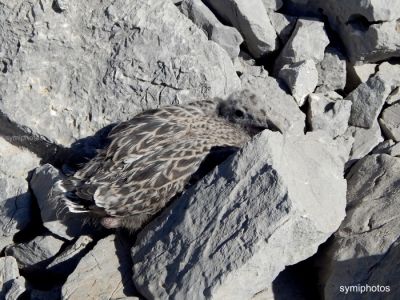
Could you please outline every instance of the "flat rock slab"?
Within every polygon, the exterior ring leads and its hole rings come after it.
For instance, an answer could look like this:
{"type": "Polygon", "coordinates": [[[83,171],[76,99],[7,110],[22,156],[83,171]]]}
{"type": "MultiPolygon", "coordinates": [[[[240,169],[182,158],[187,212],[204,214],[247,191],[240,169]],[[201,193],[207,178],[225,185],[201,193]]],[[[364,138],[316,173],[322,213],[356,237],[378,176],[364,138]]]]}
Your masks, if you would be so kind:
{"type": "Polygon", "coordinates": [[[99,241],[96,245],[88,254],[83,257],[73,272],[68,278],[62,288],[62,299],[76,300],[85,299],[124,299],[129,296],[135,291],[131,279],[131,268],[130,263],[129,250],[122,239],[113,235],[111,235],[99,241]]]}
{"type": "MultiPolygon", "coordinates": [[[[351,170],[347,177],[348,184],[347,199],[348,205],[346,217],[339,229],[335,234],[333,242],[329,248],[323,264],[325,268],[322,275],[326,278],[325,287],[325,299],[354,299],[354,293],[340,293],[339,286],[362,285],[372,285],[389,286],[391,292],[379,293],[383,299],[398,299],[400,295],[400,274],[398,266],[398,260],[400,256],[399,244],[400,240],[400,221],[399,217],[400,209],[400,191],[399,187],[400,173],[400,159],[385,154],[368,156],[359,161],[351,170]]],[[[362,299],[377,299],[377,293],[365,293],[362,299]]]]}
{"type": "Polygon", "coordinates": [[[218,13],[219,16],[239,30],[243,37],[249,51],[255,58],[259,58],[264,55],[276,50],[278,40],[276,33],[272,25],[265,7],[262,0],[206,0],[205,2],[218,13]]]}
{"type": "MultiPolygon", "coordinates": [[[[173,103],[180,103],[217,96],[227,95],[241,85],[230,58],[224,50],[210,40],[168,0],[141,0],[135,1],[123,0],[99,2],[95,0],[77,1],[62,13],[52,6],[53,1],[29,2],[17,0],[1,2],[0,22],[2,26],[0,37],[5,68],[0,74],[0,110],[14,127],[39,140],[68,146],[76,140],[90,135],[112,122],[129,119],[138,112],[173,103]]],[[[0,118],[4,124],[8,120],[0,118]]]]}
{"type": "Polygon", "coordinates": [[[0,137],[0,251],[7,245],[12,243],[12,240],[15,233],[26,228],[31,220],[32,197],[28,187],[28,180],[29,172],[39,165],[39,157],[28,151],[14,146],[4,139],[0,137]]]}
{"type": "Polygon", "coordinates": [[[257,293],[268,287],[283,268],[309,257],[317,251],[318,246],[336,230],[344,217],[346,185],[343,175],[344,157],[348,155],[339,143],[319,134],[310,134],[306,136],[284,136],[279,133],[266,130],[255,138],[235,155],[231,157],[196,185],[187,191],[158,218],[147,226],[139,235],[137,243],[132,249],[134,269],[133,280],[140,293],[148,299],[250,299],[257,293]]]}

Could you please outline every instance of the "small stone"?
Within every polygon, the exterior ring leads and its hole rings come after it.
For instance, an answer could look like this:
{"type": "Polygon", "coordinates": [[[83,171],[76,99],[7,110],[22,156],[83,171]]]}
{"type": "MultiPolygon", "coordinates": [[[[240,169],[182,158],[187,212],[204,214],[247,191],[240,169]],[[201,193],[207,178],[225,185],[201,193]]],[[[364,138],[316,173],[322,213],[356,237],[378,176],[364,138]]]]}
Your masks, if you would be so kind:
{"type": "Polygon", "coordinates": [[[337,49],[333,47],[328,46],[325,51],[324,59],[317,65],[318,75],[318,87],[316,91],[318,93],[330,91],[340,91],[344,89],[346,85],[346,60],[344,55],[337,49]]]}
{"type": "Polygon", "coordinates": [[[338,227],[345,214],[345,202],[346,185],[343,176],[343,165],[350,149],[344,149],[342,142],[335,141],[317,133],[310,133],[305,136],[284,136],[279,133],[265,130],[196,185],[188,190],[159,217],[140,232],[136,244],[132,249],[134,265],[133,277],[137,288],[144,297],[150,299],[249,299],[272,284],[273,280],[284,267],[305,259],[315,253],[319,245],[327,239],[338,227]]]}
{"type": "Polygon", "coordinates": [[[387,138],[392,139],[397,142],[399,142],[400,140],[400,102],[389,107],[384,110],[380,119],[379,120],[382,130],[384,134],[387,138]]]}
{"type": "Polygon", "coordinates": [[[122,238],[111,235],[101,240],[100,240],[92,250],[82,258],[72,274],[68,278],[62,288],[62,299],[76,300],[85,299],[119,299],[133,295],[134,289],[131,279],[131,261],[129,255],[129,250],[122,238]]]}
{"type": "Polygon", "coordinates": [[[350,114],[352,102],[344,99],[343,101],[341,96],[333,92],[326,94],[310,94],[308,98],[309,108],[307,118],[312,131],[316,131],[321,130],[325,132],[333,138],[338,136],[344,134],[348,127],[348,121],[350,114]]]}
{"type": "Polygon", "coordinates": [[[226,26],[222,24],[205,4],[200,0],[184,0],[180,7],[182,12],[196,24],[200,28],[204,31],[210,40],[214,41],[227,51],[227,52],[232,59],[237,58],[240,51],[240,46],[243,42],[243,38],[237,29],[232,27],[226,26]]]}
{"type": "Polygon", "coordinates": [[[49,262],[49,260],[55,256],[59,251],[64,243],[63,241],[49,235],[44,236],[38,236],[29,242],[25,243],[12,245],[7,247],[5,251],[7,255],[13,256],[17,260],[19,268],[27,271],[31,271],[43,269],[49,262]]]}
{"type": "Polygon", "coordinates": [[[277,37],[274,29],[268,16],[267,10],[261,0],[206,0],[205,2],[221,16],[225,20],[239,30],[243,37],[250,52],[255,58],[259,58],[264,55],[276,50],[277,46],[277,37]]]}
{"type": "Polygon", "coordinates": [[[313,60],[316,65],[323,60],[326,46],[330,43],[324,28],[324,23],[319,21],[301,19],[297,19],[296,26],[292,33],[290,38],[279,55],[275,63],[274,69],[274,73],[278,74],[281,68],[285,65],[296,63],[307,60],[313,60]]]}
{"type": "Polygon", "coordinates": [[[313,60],[308,60],[288,65],[283,66],[279,73],[278,77],[284,81],[291,91],[292,96],[294,97],[299,106],[303,105],[306,99],[309,94],[313,93],[318,83],[318,73],[317,69],[313,60]]]}

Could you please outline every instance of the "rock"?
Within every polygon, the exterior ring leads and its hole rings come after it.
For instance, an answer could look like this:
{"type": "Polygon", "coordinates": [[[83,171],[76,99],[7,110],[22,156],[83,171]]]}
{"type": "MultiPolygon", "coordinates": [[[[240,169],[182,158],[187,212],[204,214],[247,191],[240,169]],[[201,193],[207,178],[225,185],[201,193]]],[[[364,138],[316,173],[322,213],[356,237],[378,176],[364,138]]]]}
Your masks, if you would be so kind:
{"type": "Polygon", "coordinates": [[[134,288],[131,279],[131,261],[129,255],[129,251],[126,244],[121,238],[111,235],[99,241],[96,245],[87,255],[82,258],[72,274],[68,278],[62,288],[62,299],[120,299],[132,295],[134,288]]]}
{"type": "Polygon", "coordinates": [[[50,164],[45,164],[35,170],[31,180],[30,185],[36,197],[40,210],[43,225],[54,234],[62,238],[70,240],[88,231],[88,228],[83,228],[83,224],[84,220],[81,215],[71,214],[61,205],[63,205],[53,192],[53,188],[56,182],[64,178],[64,175],[50,164]]]}
{"type": "MultiPolygon", "coordinates": [[[[372,285],[389,286],[391,293],[382,293],[383,298],[397,299],[400,295],[398,262],[399,256],[400,221],[398,217],[400,209],[400,198],[398,184],[400,177],[400,159],[384,155],[370,155],[359,161],[351,170],[347,177],[348,185],[347,199],[348,205],[346,217],[339,229],[335,234],[331,246],[327,249],[324,264],[323,276],[326,278],[324,292],[325,299],[354,299],[354,293],[345,294],[340,292],[339,286],[362,285],[372,285]]],[[[365,293],[365,299],[376,299],[377,293],[365,293]]]]}
{"type": "Polygon", "coordinates": [[[356,65],[349,63],[348,62],[347,67],[347,74],[348,76],[346,85],[346,89],[349,91],[353,91],[360,84],[367,81],[369,78],[375,74],[378,68],[378,64],[368,64],[368,63],[360,65],[356,65]]]}
{"type": "Polygon", "coordinates": [[[55,7],[61,11],[62,12],[68,9],[68,2],[70,1],[66,0],[55,0],[54,3],[55,7]]]}
{"type": "Polygon", "coordinates": [[[0,257],[0,299],[4,299],[7,293],[11,289],[13,282],[13,280],[18,279],[19,275],[18,265],[14,257],[8,256],[4,256],[6,257],[0,257]]]}
{"type": "Polygon", "coordinates": [[[281,0],[262,0],[263,3],[265,8],[268,10],[276,11],[280,9],[283,5],[283,1],[281,0]]]}
{"type": "Polygon", "coordinates": [[[12,280],[10,289],[7,292],[5,296],[5,300],[17,300],[21,298],[19,298],[26,290],[26,282],[24,277],[21,276],[17,278],[12,280]]]}
{"type": "MultiPolygon", "coordinates": [[[[38,140],[44,143],[55,143],[68,146],[75,141],[92,134],[113,122],[130,119],[133,115],[144,110],[173,103],[185,103],[192,100],[227,95],[241,86],[230,58],[222,48],[207,39],[203,32],[184,16],[172,2],[163,0],[137,1],[122,0],[98,2],[97,0],[77,1],[61,14],[53,10],[52,1],[32,2],[17,0],[2,3],[0,39],[2,43],[2,60],[6,66],[0,74],[0,92],[2,99],[0,103],[0,133],[4,134],[5,127],[11,127],[7,133],[19,130],[30,138],[25,144],[38,140]]],[[[49,150],[42,149],[41,155],[49,150]]]]}
{"type": "Polygon", "coordinates": [[[350,167],[353,164],[359,159],[362,158],[373,150],[379,143],[383,141],[383,139],[379,125],[376,120],[371,128],[367,129],[354,126],[349,126],[344,135],[348,137],[354,137],[354,142],[352,148],[350,152],[350,156],[349,160],[346,165],[346,168],[350,167]]]}
{"type": "Polygon", "coordinates": [[[351,100],[353,102],[351,115],[350,117],[349,124],[360,127],[366,128],[370,128],[377,118],[386,100],[391,93],[397,86],[399,82],[400,67],[396,65],[392,65],[386,62],[380,65],[379,70],[376,75],[370,78],[364,83],[360,84],[353,92],[346,97],[347,100],[351,100]]]}
{"type": "MultiPolygon", "coordinates": [[[[0,136],[0,251],[6,246],[12,243],[13,237],[17,232],[26,228],[32,219],[31,209],[32,201],[31,193],[29,192],[27,179],[30,171],[39,165],[39,158],[35,155],[28,151],[14,146],[0,136]]],[[[17,139],[18,135],[13,138],[17,139]]]]}
{"type": "Polygon", "coordinates": [[[267,11],[262,0],[205,0],[206,4],[217,12],[219,16],[239,30],[243,37],[249,51],[256,59],[275,50],[277,46],[277,37],[274,29],[269,19],[267,11]]]}
{"type": "Polygon", "coordinates": [[[19,268],[26,271],[33,271],[42,269],[49,263],[50,259],[54,257],[60,250],[64,242],[50,235],[45,235],[41,236],[37,236],[32,240],[26,243],[11,245],[7,247],[5,251],[7,255],[12,256],[17,260],[19,268]]]}
{"type": "Polygon", "coordinates": [[[317,86],[318,82],[318,72],[314,62],[315,61],[309,60],[299,62],[284,66],[279,72],[278,77],[284,81],[289,88],[292,94],[299,106],[303,105],[308,95],[314,91],[317,86]]]}
{"type": "Polygon", "coordinates": [[[78,263],[81,259],[89,250],[88,246],[90,246],[93,242],[93,238],[86,235],[82,235],[71,245],[67,247],[59,254],[56,257],[47,267],[46,269],[53,273],[64,274],[70,274],[75,268],[78,263]]]}
{"type": "Polygon", "coordinates": [[[319,21],[301,19],[297,19],[296,26],[292,33],[290,38],[279,55],[275,63],[274,69],[276,74],[278,74],[281,68],[285,65],[296,63],[306,60],[313,60],[316,65],[323,60],[325,48],[330,43],[324,28],[324,23],[319,21]]]}
{"type": "Polygon", "coordinates": [[[400,87],[396,87],[391,93],[386,100],[386,103],[390,105],[400,102],[400,87]]]}
{"type": "Polygon", "coordinates": [[[389,107],[384,110],[380,119],[379,120],[382,130],[384,134],[387,138],[392,139],[397,142],[399,142],[400,140],[400,102],[389,107]]]}
{"type": "Polygon", "coordinates": [[[396,0],[380,1],[337,1],[315,0],[291,0],[284,3],[291,6],[291,10],[299,13],[299,11],[312,11],[314,15],[320,12],[328,18],[330,25],[334,31],[338,33],[342,41],[346,48],[348,56],[353,63],[358,62],[375,62],[384,60],[392,57],[396,57],[400,56],[400,49],[398,46],[400,42],[399,28],[400,7],[396,0]]]}
{"type": "Polygon", "coordinates": [[[396,157],[396,156],[400,156],[400,142],[396,143],[392,140],[386,140],[382,142],[375,147],[372,152],[374,154],[387,154],[396,157]]]}
{"type": "Polygon", "coordinates": [[[317,251],[318,245],[327,239],[338,227],[345,214],[345,198],[346,184],[342,174],[347,150],[342,149],[342,144],[317,134],[309,134],[305,136],[283,136],[279,133],[266,130],[256,137],[235,155],[231,157],[193,187],[188,190],[159,217],[148,225],[138,236],[137,243],[132,249],[134,268],[133,276],[135,284],[141,294],[147,299],[251,299],[253,295],[265,289],[284,267],[305,259],[317,251]]]}
{"type": "Polygon", "coordinates": [[[348,127],[348,121],[351,109],[351,101],[343,100],[341,96],[333,92],[334,93],[322,94],[313,94],[309,95],[308,100],[309,105],[307,119],[312,131],[316,131],[321,130],[325,132],[333,138],[344,134],[348,127]]]}
{"type": "MultiPolygon", "coordinates": [[[[267,112],[270,119],[269,128],[273,130],[277,130],[283,133],[298,135],[304,135],[305,120],[305,116],[298,106],[293,98],[282,90],[275,78],[267,76],[256,76],[248,74],[245,74],[241,76],[242,85],[243,89],[247,89],[257,96],[259,101],[263,104],[266,112],[267,112]]],[[[236,92],[238,97],[242,97],[241,92],[236,92]]]]}
{"type": "Polygon", "coordinates": [[[181,11],[189,18],[200,28],[204,31],[209,39],[215,42],[225,49],[226,51],[232,59],[238,57],[240,50],[240,45],[244,41],[241,35],[236,28],[231,27],[223,25],[216,17],[206,5],[200,0],[184,0],[181,5],[181,11]]]}
{"type": "Polygon", "coordinates": [[[318,93],[330,91],[340,91],[344,89],[346,85],[346,60],[344,55],[337,49],[333,47],[327,46],[324,57],[322,61],[317,65],[318,75],[318,87],[316,91],[318,93]]]}
{"type": "Polygon", "coordinates": [[[282,45],[286,44],[286,43],[289,39],[292,32],[295,26],[297,19],[296,17],[279,13],[275,12],[276,11],[269,10],[268,13],[269,17],[282,45]]]}

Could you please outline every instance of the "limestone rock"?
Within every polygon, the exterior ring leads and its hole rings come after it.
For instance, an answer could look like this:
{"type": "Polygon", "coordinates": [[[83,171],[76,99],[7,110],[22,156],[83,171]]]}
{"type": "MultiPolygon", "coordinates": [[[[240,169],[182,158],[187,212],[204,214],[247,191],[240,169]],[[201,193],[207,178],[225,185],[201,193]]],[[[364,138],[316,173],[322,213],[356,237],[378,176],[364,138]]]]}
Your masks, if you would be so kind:
{"type": "Polygon", "coordinates": [[[48,264],[50,259],[54,257],[60,250],[64,242],[50,235],[44,235],[42,236],[37,236],[32,240],[26,243],[19,244],[15,244],[7,247],[5,251],[7,255],[13,256],[17,260],[19,268],[28,271],[32,271],[42,269],[48,264]]]}
{"type": "Polygon", "coordinates": [[[264,5],[262,0],[206,0],[205,2],[218,13],[217,14],[240,31],[250,52],[256,59],[275,50],[277,46],[277,37],[274,29],[268,16],[267,10],[264,5]]]}
{"type": "Polygon", "coordinates": [[[0,257],[0,299],[4,299],[7,293],[10,289],[12,286],[12,282],[19,277],[19,274],[18,265],[14,257],[8,256],[4,256],[6,257],[0,257]]]}
{"type": "Polygon", "coordinates": [[[327,46],[324,57],[322,61],[317,65],[318,75],[318,87],[316,92],[320,93],[322,92],[343,90],[346,85],[346,60],[344,55],[337,49],[333,47],[327,46]]]}
{"type": "Polygon", "coordinates": [[[400,77],[398,76],[400,73],[400,67],[396,65],[392,65],[386,62],[380,65],[379,70],[376,75],[370,78],[364,83],[360,84],[353,92],[346,97],[347,100],[351,100],[353,102],[351,115],[349,122],[352,125],[365,128],[370,128],[377,118],[386,100],[393,90],[399,85],[400,77]]]}
{"type": "MultiPolygon", "coordinates": [[[[241,76],[242,86],[243,88],[248,90],[257,95],[259,101],[263,104],[270,119],[269,128],[273,130],[277,130],[284,133],[299,135],[304,134],[305,120],[305,116],[291,96],[285,93],[279,85],[275,78],[267,76],[258,76],[247,74],[241,76]]],[[[239,91],[236,95],[241,96],[239,91]]]]}
{"type": "Polygon", "coordinates": [[[1,28],[0,33],[2,59],[4,67],[0,75],[0,93],[2,98],[0,102],[0,134],[6,125],[23,132],[33,140],[39,140],[45,143],[55,143],[68,146],[76,140],[91,135],[101,128],[113,122],[129,119],[138,112],[164,105],[226,95],[241,86],[233,67],[232,61],[223,49],[210,40],[168,0],[141,0],[135,1],[123,0],[98,2],[97,0],[74,1],[65,13],[59,13],[53,9],[51,0],[41,2],[17,0],[13,1],[2,1],[0,17],[1,28]]]}
{"type": "Polygon", "coordinates": [[[377,121],[375,121],[371,128],[367,129],[354,126],[349,126],[344,135],[350,137],[354,137],[354,142],[350,153],[350,157],[346,167],[347,168],[349,167],[359,159],[362,158],[373,150],[379,143],[383,141],[383,139],[379,125],[377,121]]]}
{"type": "Polygon", "coordinates": [[[327,94],[311,94],[308,98],[309,107],[308,112],[307,119],[312,131],[322,130],[323,131],[333,138],[338,136],[344,134],[348,127],[348,121],[351,109],[351,101],[343,100],[341,96],[335,93],[329,93],[327,94]]]}
{"type": "Polygon", "coordinates": [[[400,102],[389,107],[384,110],[380,119],[379,120],[382,130],[386,137],[395,141],[398,142],[400,141],[400,102]]]}
{"type": "Polygon", "coordinates": [[[99,241],[96,245],[87,255],[83,257],[74,271],[68,278],[62,288],[62,298],[72,300],[77,299],[121,299],[132,295],[134,289],[130,278],[131,274],[130,265],[129,250],[122,239],[113,235],[111,235],[99,241]]]}
{"type": "Polygon", "coordinates": [[[283,14],[272,11],[268,11],[268,14],[272,24],[275,29],[276,32],[282,45],[286,44],[286,43],[289,39],[292,32],[296,24],[297,18],[293,16],[283,14]]]}
{"type": "Polygon", "coordinates": [[[317,86],[318,82],[318,73],[317,69],[313,60],[306,60],[299,62],[284,66],[279,72],[279,78],[283,80],[289,88],[293,97],[294,97],[299,106],[303,105],[308,95],[314,91],[317,86]]]}
{"type": "Polygon", "coordinates": [[[309,134],[305,136],[284,136],[276,132],[264,131],[195,186],[187,191],[158,218],[147,226],[139,235],[137,243],[132,250],[134,265],[133,277],[136,287],[144,297],[151,299],[251,299],[253,295],[265,289],[284,267],[302,260],[316,252],[318,246],[336,230],[344,217],[346,184],[342,176],[344,160],[348,150],[342,149],[342,144],[319,134],[309,134]]]}
{"type": "MultiPolygon", "coordinates": [[[[398,184],[400,177],[400,159],[384,155],[370,155],[359,161],[351,170],[347,177],[348,185],[347,199],[348,203],[347,216],[335,234],[333,242],[327,252],[324,274],[327,278],[325,284],[325,299],[354,299],[354,293],[344,294],[339,291],[339,286],[360,285],[371,285],[390,286],[390,293],[382,293],[383,296],[396,300],[400,295],[398,260],[399,256],[400,221],[398,217],[400,209],[400,198],[398,184]]],[[[365,293],[365,299],[376,299],[377,293],[365,293]]]]}
{"type": "Polygon", "coordinates": [[[36,169],[30,182],[30,185],[36,197],[40,210],[43,225],[54,234],[62,238],[70,240],[86,232],[88,228],[83,228],[83,219],[81,215],[71,214],[61,205],[63,205],[53,192],[53,187],[56,182],[64,178],[63,174],[51,165],[47,164],[36,169]]]}
{"type": "MultiPolygon", "coordinates": [[[[28,184],[27,179],[30,171],[39,165],[39,158],[35,155],[28,151],[14,146],[0,136],[0,251],[7,245],[12,243],[12,240],[15,233],[26,228],[31,220],[31,212],[32,198],[28,188],[28,184]]],[[[19,138],[17,135],[15,139],[19,138]]]]}
{"type": "Polygon", "coordinates": [[[326,46],[330,43],[325,31],[323,22],[303,19],[297,19],[296,26],[292,33],[290,38],[279,55],[275,63],[274,69],[276,74],[278,74],[281,68],[285,65],[296,63],[306,60],[313,60],[316,65],[323,60],[326,46]]]}
{"type": "Polygon", "coordinates": [[[215,42],[225,49],[229,56],[233,59],[237,57],[240,51],[240,44],[244,41],[241,35],[236,28],[231,27],[223,25],[216,17],[206,5],[200,0],[184,0],[181,5],[181,11],[189,18],[200,28],[204,31],[209,39],[215,42]]]}

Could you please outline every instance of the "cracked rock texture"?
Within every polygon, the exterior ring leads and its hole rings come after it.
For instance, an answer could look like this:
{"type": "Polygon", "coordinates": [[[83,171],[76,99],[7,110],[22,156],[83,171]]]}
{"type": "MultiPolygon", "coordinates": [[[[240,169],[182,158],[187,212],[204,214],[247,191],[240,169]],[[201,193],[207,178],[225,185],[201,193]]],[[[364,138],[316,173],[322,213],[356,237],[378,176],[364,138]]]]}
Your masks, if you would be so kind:
{"type": "MultiPolygon", "coordinates": [[[[400,296],[399,273],[398,265],[399,251],[400,222],[398,216],[400,205],[399,197],[400,159],[384,154],[368,156],[359,161],[352,169],[347,177],[348,186],[347,197],[348,208],[346,218],[334,236],[333,242],[328,250],[325,262],[328,266],[324,271],[326,278],[324,291],[326,299],[354,299],[351,293],[347,295],[339,292],[339,285],[367,284],[372,285],[389,285],[391,290],[390,296],[393,300],[400,296]]],[[[368,293],[362,299],[376,299],[376,294],[368,293]]]]}
{"type": "Polygon", "coordinates": [[[319,134],[293,137],[283,136],[279,133],[264,131],[238,153],[226,161],[197,185],[189,190],[158,219],[149,225],[139,234],[138,241],[132,249],[134,265],[133,279],[138,290],[148,299],[205,299],[251,299],[253,295],[265,289],[285,266],[295,263],[315,253],[319,244],[327,239],[337,228],[344,217],[346,184],[342,176],[343,163],[347,150],[342,145],[319,134]],[[316,200],[320,205],[314,206],[316,200]]]}

